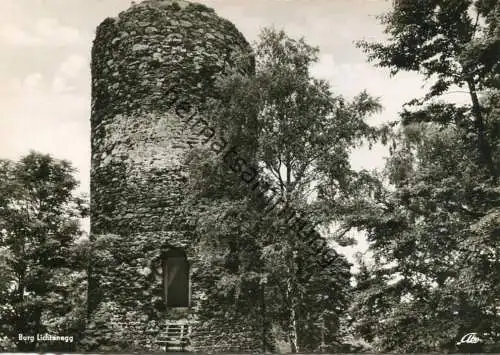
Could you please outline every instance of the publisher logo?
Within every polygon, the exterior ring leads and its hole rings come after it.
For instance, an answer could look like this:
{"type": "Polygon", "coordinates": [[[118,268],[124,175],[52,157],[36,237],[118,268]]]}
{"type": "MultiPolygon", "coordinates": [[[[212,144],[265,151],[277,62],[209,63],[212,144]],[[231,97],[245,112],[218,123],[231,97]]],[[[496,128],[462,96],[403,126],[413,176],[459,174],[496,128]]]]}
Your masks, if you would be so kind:
{"type": "Polygon", "coordinates": [[[468,344],[475,344],[481,341],[481,340],[477,335],[477,333],[469,333],[465,335],[464,335],[459,342],[456,343],[456,345],[460,345],[465,343],[468,344]]]}

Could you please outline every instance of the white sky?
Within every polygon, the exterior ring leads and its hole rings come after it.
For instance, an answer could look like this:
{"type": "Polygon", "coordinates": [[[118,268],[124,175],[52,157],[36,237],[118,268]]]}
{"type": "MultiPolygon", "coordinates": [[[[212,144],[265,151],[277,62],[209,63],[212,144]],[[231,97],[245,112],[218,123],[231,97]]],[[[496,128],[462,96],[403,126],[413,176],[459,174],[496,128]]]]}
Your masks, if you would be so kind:
{"type": "MultiPolygon", "coordinates": [[[[89,192],[90,147],[90,51],[96,26],[107,17],[114,16],[131,5],[129,0],[0,0],[0,150],[0,158],[17,159],[31,149],[70,160],[77,169],[82,191],[89,192]]],[[[320,60],[313,70],[316,76],[329,80],[335,92],[350,97],[366,88],[371,95],[380,97],[385,110],[372,121],[376,123],[396,119],[402,103],[423,94],[421,78],[417,74],[403,73],[391,79],[387,70],[378,69],[365,62],[365,56],[352,42],[360,39],[379,40],[383,38],[382,28],[374,17],[389,8],[391,1],[379,0],[201,0],[200,2],[214,8],[219,15],[232,21],[249,41],[255,41],[262,26],[282,28],[293,37],[304,37],[309,44],[320,46],[320,60]]],[[[371,169],[382,166],[386,149],[378,148],[372,151],[364,149],[354,154],[352,162],[355,167],[371,169]]]]}

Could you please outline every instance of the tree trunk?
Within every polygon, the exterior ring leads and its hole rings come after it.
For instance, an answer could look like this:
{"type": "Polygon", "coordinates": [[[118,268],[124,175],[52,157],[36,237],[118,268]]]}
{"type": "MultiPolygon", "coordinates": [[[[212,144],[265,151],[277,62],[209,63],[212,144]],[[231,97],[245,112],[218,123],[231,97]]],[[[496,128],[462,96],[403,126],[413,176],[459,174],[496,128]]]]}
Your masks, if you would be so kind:
{"type": "Polygon", "coordinates": [[[298,348],[298,342],[297,325],[295,307],[295,298],[293,294],[294,292],[294,286],[293,288],[291,277],[289,277],[287,281],[287,293],[289,304],[289,315],[288,336],[290,344],[291,353],[297,353],[299,349],[298,348]]]}
{"type": "Polygon", "coordinates": [[[265,283],[261,281],[260,293],[261,313],[262,325],[261,323],[262,331],[261,335],[262,347],[262,352],[265,353],[268,349],[269,348],[267,340],[267,333],[268,329],[267,322],[266,306],[265,293],[265,283]]]}
{"type": "Polygon", "coordinates": [[[288,336],[292,353],[297,353],[299,350],[298,334],[297,313],[297,296],[296,259],[294,253],[294,248],[292,248],[291,252],[288,259],[290,264],[288,269],[287,288],[287,299],[289,308],[288,311],[288,336]]]}
{"type": "MultiPolygon", "coordinates": [[[[286,295],[288,307],[288,337],[292,354],[299,352],[297,316],[296,309],[297,311],[297,267],[295,251],[297,249],[295,240],[296,236],[291,234],[288,244],[287,260],[288,262],[286,286],[286,295]]],[[[287,155],[286,162],[286,176],[284,196],[285,203],[284,208],[285,213],[291,210],[290,206],[291,194],[291,168],[290,159],[287,155]]]]}
{"type": "Polygon", "coordinates": [[[490,173],[496,183],[498,177],[498,173],[495,166],[492,155],[492,150],[490,145],[488,141],[486,129],[475,85],[471,78],[467,82],[472,102],[472,109],[473,115],[475,119],[474,123],[478,136],[478,146],[480,153],[480,160],[486,167],[490,173]]]}
{"type": "MultiPolygon", "coordinates": [[[[19,273],[18,278],[18,289],[17,300],[15,309],[16,315],[16,323],[15,327],[18,334],[25,334],[26,326],[26,315],[23,310],[24,310],[24,292],[25,288],[24,277],[25,275],[24,270],[19,273]]],[[[21,342],[17,341],[17,350],[22,351],[27,351],[29,350],[26,345],[26,343],[21,342]]]]}

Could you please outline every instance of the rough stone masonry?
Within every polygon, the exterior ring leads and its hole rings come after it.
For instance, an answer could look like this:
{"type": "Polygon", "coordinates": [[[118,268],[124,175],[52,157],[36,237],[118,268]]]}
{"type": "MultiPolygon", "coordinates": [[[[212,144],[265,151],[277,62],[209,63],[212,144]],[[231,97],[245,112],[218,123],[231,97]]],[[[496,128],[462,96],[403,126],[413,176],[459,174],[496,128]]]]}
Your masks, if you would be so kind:
{"type": "MultiPolygon", "coordinates": [[[[176,247],[184,249],[191,266],[191,273],[196,274],[196,252],[192,242],[193,236],[186,222],[190,217],[179,208],[186,179],[182,159],[191,144],[203,138],[184,129],[181,120],[173,111],[176,102],[188,102],[191,106],[200,110],[203,102],[213,94],[213,84],[216,76],[231,67],[251,75],[254,70],[249,44],[232,23],[217,16],[213,10],[199,4],[173,0],[146,0],[120,13],[117,18],[108,18],[98,26],[92,50],[91,173],[91,232],[95,239],[103,235],[117,235],[133,253],[122,256],[112,255],[123,262],[119,265],[108,265],[100,269],[100,275],[94,270],[91,298],[98,301],[90,308],[91,313],[97,311],[101,302],[113,301],[125,309],[137,310],[137,299],[151,298],[147,308],[140,310],[150,319],[159,313],[164,317],[195,319],[197,298],[204,292],[197,287],[195,274],[192,278],[191,295],[193,307],[181,313],[162,308],[162,281],[148,274],[147,267],[158,260],[162,249],[176,247]]],[[[255,350],[254,344],[230,344],[230,335],[216,344],[195,334],[208,334],[194,327],[195,350],[255,350]]],[[[112,254],[112,242],[103,246],[112,254]]],[[[239,325],[227,325],[236,331],[239,325]]]]}

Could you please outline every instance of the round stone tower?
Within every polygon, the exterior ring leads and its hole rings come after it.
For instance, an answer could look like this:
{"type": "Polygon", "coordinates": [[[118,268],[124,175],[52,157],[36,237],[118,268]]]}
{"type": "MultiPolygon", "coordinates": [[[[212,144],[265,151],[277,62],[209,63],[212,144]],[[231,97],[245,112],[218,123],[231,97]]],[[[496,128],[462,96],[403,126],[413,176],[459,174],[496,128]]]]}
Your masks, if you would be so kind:
{"type": "MultiPolygon", "coordinates": [[[[192,276],[196,271],[196,254],[193,244],[193,236],[187,221],[196,211],[186,212],[180,208],[184,195],[186,172],[182,163],[183,157],[193,144],[204,139],[187,128],[181,117],[176,114],[176,106],[187,103],[203,115],[202,103],[214,94],[213,86],[215,77],[230,68],[250,75],[255,68],[248,43],[232,23],[217,16],[213,10],[199,4],[173,0],[147,0],[132,6],[117,17],[104,20],[97,28],[92,50],[91,173],[91,232],[95,241],[103,236],[116,235],[121,244],[121,254],[125,248],[131,254],[123,255],[111,250],[114,244],[106,242],[101,247],[108,250],[111,260],[101,269],[95,267],[93,273],[94,281],[89,287],[92,306],[90,312],[106,301],[118,303],[122,307],[137,310],[139,299],[149,298],[144,312],[151,314],[161,313],[166,318],[190,318],[195,311],[197,298],[202,294],[192,276]],[[185,272],[189,274],[188,305],[184,304],[183,292],[174,296],[174,282],[170,278],[185,272]],[[104,278],[98,273],[107,273],[106,282],[98,282],[104,278]],[[176,259],[184,259],[184,263],[174,264],[176,259]],[[171,260],[162,260],[168,255],[172,256],[171,260]]],[[[181,280],[176,284],[183,288],[187,283],[181,280]]]]}

